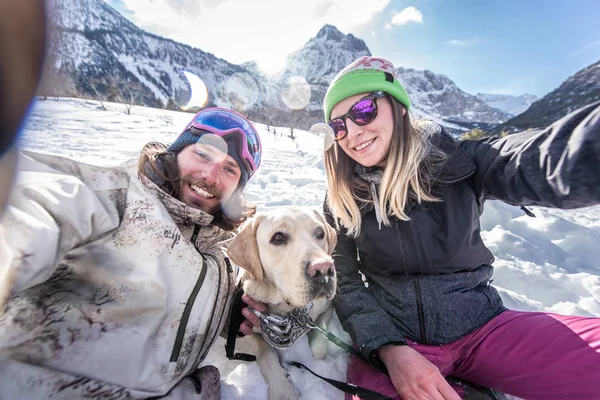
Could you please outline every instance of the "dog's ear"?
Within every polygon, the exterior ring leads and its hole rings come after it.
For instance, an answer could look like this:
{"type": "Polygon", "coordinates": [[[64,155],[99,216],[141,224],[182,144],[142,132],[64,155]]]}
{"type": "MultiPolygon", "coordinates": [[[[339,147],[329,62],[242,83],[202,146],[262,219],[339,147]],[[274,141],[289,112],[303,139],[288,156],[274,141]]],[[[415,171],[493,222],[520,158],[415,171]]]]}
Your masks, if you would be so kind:
{"type": "Polygon", "coordinates": [[[245,223],[242,227],[240,231],[230,244],[227,251],[229,258],[237,265],[252,274],[257,281],[263,280],[263,268],[260,259],[256,237],[256,232],[261,220],[264,218],[261,214],[245,223]]]}
{"type": "Polygon", "coordinates": [[[329,254],[332,254],[334,250],[337,243],[337,234],[334,228],[329,225],[324,216],[319,210],[313,210],[319,219],[323,222],[325,229],[325,235],[327,243],[327,250],[329,254]]]}

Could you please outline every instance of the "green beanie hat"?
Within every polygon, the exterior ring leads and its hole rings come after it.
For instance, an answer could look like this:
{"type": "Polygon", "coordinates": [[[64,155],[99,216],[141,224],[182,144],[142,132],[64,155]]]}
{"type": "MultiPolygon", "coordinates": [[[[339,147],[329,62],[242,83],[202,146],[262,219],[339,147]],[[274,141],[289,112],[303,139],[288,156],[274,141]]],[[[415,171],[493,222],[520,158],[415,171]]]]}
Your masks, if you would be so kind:
{"type": "Polygon", "coordinates": [[[331,83],[326,93],[324,101],[324,109],[325,121],[329,121],[331,112],[334,106],[346,98],[355,95],[363,93],[369,93],[377,91],[383,91],[392,96],[405,106],[407,110],[410,108],[410,100],[404,88],[399,81],[396,75],[394,67],[391,62],[381,58],[369,57],[365,56],[358,59],[353,62],[338,73],[331,83]]]}

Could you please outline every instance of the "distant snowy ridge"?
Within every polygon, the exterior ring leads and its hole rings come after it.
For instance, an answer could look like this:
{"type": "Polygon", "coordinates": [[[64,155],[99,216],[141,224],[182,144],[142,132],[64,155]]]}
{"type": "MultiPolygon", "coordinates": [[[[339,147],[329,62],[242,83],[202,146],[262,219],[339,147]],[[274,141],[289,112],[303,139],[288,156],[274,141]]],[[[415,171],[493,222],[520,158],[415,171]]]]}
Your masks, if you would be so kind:
{"type": "Polygon", "coordinates": [[[476,97],[463,91],[450,79],[444,75],[434,73],[428,70],[420,71],[412,69],[398,68],[397,73],[418,113],[423,113],[425,117],[429,115],[444,119],[446,121],[470,127],[469,124],[483,123],[488,124],[498,124],[509,118],[507,114],[491,107],[476,97]]]}
{"type": "Polygon", "coordinates": [[[503,130],[510,132],[515,132],[525,130],[531,128],[546,127],[571,112],[588,104],[600,101],[600,60],[579,71],[565,81],[556,89],[533,103],[526,111],[494,128],[493,133],[497,133],[503,130]]]}
{"type": "Polygon", "coordinates": [[[530,105],[538,99],[537,95],[525,94],[518,96],[512,95],[494,94],[478,93],[476,97],[490,106],[496,109],[504,111],[512,117],[522,113],[528,109],[530,105]]]}
{"type": "MultiPolygon", "coordinates": [[[[101,0],[49,0],[51,15],[51,46],[47,60],[50,68],[40,90],[41,94],[98,98],[103,100],[128,102],[132,100],[137,104],[177,109],[188,101],[190,88],[181,71],[186,70],[202,79],[208,90],[208,104],[236,108],[255,120],[269,125],[292,126],[306,129],[315,123],[322,121],[322,102],[329,83],[342,68],[359,57],[371,54],[364,41],[350,34],[346,35],[333,26],[327,24],[301,48],[289,54],[284,72],[271,76],[265,75],[253,61],[237,65],[218,58],[211,54],[141,30],[101,0]],[[288,82],[299,77],[306,81],[310,91],[306,102],[290,106],[283,99],[288,82]]],[[[432,119],[445,126],[450,132],[458,133],[480,123],[495,124],[508,117],[463,92],[448,78],[426,71],[403,70],[399,67],[399,75],[413,99],[413,116],[432,119]]]]}
{"type": "MultiPolygon", "coordinates": [[[[372,54],[364,41],[351,34],[344,34],[332,25],[326,25],[302,47],[289,54],[284,71],[275,75],[265,75],[253,61],[238,65],[219,58],[210,53],[143,31],[101,0],[48,0],[51,23],[49,52],[47,58],[48,69],[39,94],[94,98],[109,101],[119,101],[175,110],[186,104],[190,96],[189,85],[181,70],[186,70],[202,79],[208,91],[206,106],[216,105],[238,109],[254,120],[269,125],[289,126],[304,129],[323,120],[322,103],[329,83],[342,68],[359,57],[372,54]],[[289,93],[306,89],[307,93],[289,93]],[[297,83],[304,79],[304,86],[297,83]]],[[[477,127],[487,130],[509,119],[511,115],[504,106],[494,105],[462,90],[448,77],[431,72],[403,68],[397,64],[399,77],[411,97],[413,117],[429,118],[439,123],[455,134],[477,127]]]]}

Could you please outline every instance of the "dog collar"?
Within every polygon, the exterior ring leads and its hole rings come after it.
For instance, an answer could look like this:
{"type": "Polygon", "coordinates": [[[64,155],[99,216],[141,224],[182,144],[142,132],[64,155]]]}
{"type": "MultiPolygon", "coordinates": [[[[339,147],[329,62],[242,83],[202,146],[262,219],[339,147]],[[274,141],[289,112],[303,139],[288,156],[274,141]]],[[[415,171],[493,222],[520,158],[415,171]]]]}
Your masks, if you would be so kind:
{"type": "Polygon", "coordinates": [[[294,345],[296,341],[308,333],[312,328],[312,322],[308,314],[313,305],[312,301],[304,308],[301,307],[295,308],[284,317],[274,314],[266,312],[260,312],[249,306],[247,307],[261,320],[261,332],[264,339],[273,347],[279,349],[286,349],[294,345]]]}

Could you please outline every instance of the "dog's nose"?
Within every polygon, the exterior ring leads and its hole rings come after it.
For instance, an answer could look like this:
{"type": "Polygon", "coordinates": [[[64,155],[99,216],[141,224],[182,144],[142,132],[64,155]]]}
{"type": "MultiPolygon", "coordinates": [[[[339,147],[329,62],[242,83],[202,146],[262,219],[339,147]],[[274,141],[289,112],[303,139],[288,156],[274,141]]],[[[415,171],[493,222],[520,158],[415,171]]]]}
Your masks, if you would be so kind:
{"type": "Polygon", "coordinates": [[[320,261],[309,264],[307,271],[309,278],[313,280],[323,280],[327,281],[327,277],[331,278],[334,274],[334,266],[333,262],[329,261],[320,261]]]}

